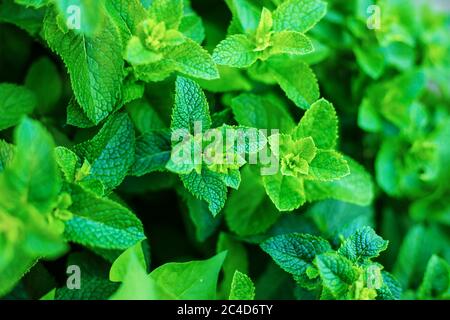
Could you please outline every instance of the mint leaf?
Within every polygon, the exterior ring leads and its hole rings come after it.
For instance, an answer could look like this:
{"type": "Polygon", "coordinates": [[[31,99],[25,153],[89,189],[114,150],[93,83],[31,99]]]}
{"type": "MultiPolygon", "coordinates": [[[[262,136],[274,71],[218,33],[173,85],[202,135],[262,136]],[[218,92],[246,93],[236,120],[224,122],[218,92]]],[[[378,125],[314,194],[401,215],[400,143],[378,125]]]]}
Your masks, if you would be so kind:
{"type": "Polygon", "coordinates": [[[174,69],[186,75],[208,80],[219,78],[219,74],[212,58],[207,51],[194,41],[188,38],[187,37],[183,43],[172,50],[167,50],[164,55],[169,61],[173,61],[174,69]]]}
{"type": "Polygon", "coordinates": [[[91,165],[89,176],[84,179],[88,180],[100,180],[108,190],[112,190],[123,181],[134,161],[135,145],[134,131],[130,118],[125,114],[117,114],[109,118],[109,119],[95,137],[74,147],[75,152],[81,157],[88,160],[91,165]]]}
{"type": "Polygon", "coordinates": [[[285,54],[302,55],[313,52],[314,50],[313,46],[310,40],[306,36],[301,33],[293,31],[282,31],[274,33],[274,34],[271,40],[272,44],[270,51],[271,54],[285,54]]]}
{"type": "Polygon", "coordinates": [[[325,2],[318,0],[287,0],[280,5],[274,12],[273,16],[274,20],[274,31],[291,30],[304,33],[311,29],[315,24],[325,16],[327,9],[327,5],[325,2]]]}
{"type": "Polygon", "coordinates": [[[139,137],[136,141],[136,152],[135,161],[131,169],[131,175],[139,176],[156,171],[161,171],[165,169],[166,165],[170,158],[171,150],[170,134],[166,131],[151,131],[139,137]]]}
{"type": "Polygon", "coordinates": [[[168,29],[178,29],[182,19],[183,13],[183,0],[154,0],[151,4],[150,8],[148,9],[149,17],[157,21],[163,21],[168,29]]]}
{"type": "Polygon", "coordinates": [[[126,250],[116,259],[112,265],[110,270],[109,277],[110,281],[117,282],[123,282],[126,278],[129,271],[130,263],[134,258],[139,263],[143,270],[147,270],[147,265],[145,255],[142,248],[143,244],[142,242],[138,242],[133,246],[126,250]]]}
{"type": "Polygon", "coordinates": [[[418,290],[418,294],[419,298],[424,299],[448,299],[450,294],[450,267],[448,263],[443,259],[435,255],[433,255],[428,262],[424,276],[421,284],[418,290]]]}
{"type": "Polygon", "coordinates": [[[275,205],[279,211],[291,211],[298,208],[306,202],[306,197],[304,188],[303,179],[293,176],[282,175],[281,173],[276,173],[278,174],[265,176],[263,178],[264,186],[268,195],[275,205]]]}
{"type": "Polygon", "coordinates": [[[297,58],[288,58],[284,57],[281,59],[277,57],[272,57],[267,62],[270,70],[273,76],[279,84],[288,97],[290,99],[299,107],[303,109],[308,109],[312,103],[319,98],[319,89],[316,78],[310,67],[305,63],[297,58]]]}
{"type": "Polygon", "coordinates": [[[176,84],[175,103],[172,116],[171,130],[183,129],[187,129],[189,133],[193,133],[194,125],[196,121],[200,122],[203,130],[209,129],[211,125],[211,119],[209,113],[209,107],[205,96],[199,85],[193,81],[183,77],[177,77],[176,84]]]}
{"type": "Polygon", "coordinates": [[[335,253],[324,253],[317,256],[314,263],[316,265],[325,290],[326,290],[336,299],[346,299],[348,294],[349,294],[351,285],[358,279],[359,275],[358,271],[348,259],[335,253]]]}
{"type": "Polygon", "coordinates": [[[305,113],[300,122],[293,132],[292,135],[294,139],[311,136],[313,139],[316,146],[321,149],[334,149],[336,146],[338,135],[338,122],[336,112],[332,104],[324,99],[320,99],[313,104],[311,106],[305,113]]]}
{"type": "Polygon", "coordinates": [[[259,56],[258,52],[254,51],[255,48],[253,43],[249,40],[247,36],[238,34],[239,35],[231,35],[221,42],[219,44],[215,49],[212,56],[214,62],[220,65],[225,65],[233,67],[241,68],[245,68],[250,66],[255,63],[259,56]]]}
{"type": "Polygon", "coordinates": [[[38,101],[37,108],[40,112],[48,112],[58,103],[62,93],[62,84],[60,75],[54,63],[47,58],[41,58],[32,65],[27,74],[25,81],[25,86],[34,92],[38,101]],[[48,87],[52,87],[52,91],[48,91],[48,87]]]}
{"type": "Polygon", "coordinates": [[[3,130],[18,124],[23,116],[32,112],[37,105],[37,98],[31,91],[24,87],[6,83],[0,83],[0,110],[1,114],[0,119],[0,130],[3,130]]]}
{"type": "Polygon", "coordinates": [[[243,236],[254,235],[266,231],[270,226],[274,224],[280,216],[275,207],[267,197],[261,179],[258,174],[252,171],[249,166],[245,166],[242,171],[242,181],[238,190],[232,191],[229,197],[224,210],[227,223],[230,229],[239,235],[243,236]]]}
{"type": "Polygon", "coordinates": [[[288,234],[276,236],[267,240],[261,244],[261,248],[273,258],[274,260],[282,269],[291,274],[298,277],[305,275],[307,268],[311,266],[316,256],[331,250],[330,244],[322,238],[306,234],[292,233],[294,234],[288,234]]]}
{"type": "Polygon", "coordinates": [[[294,127],[294,123],[291,115],[287,112],[287,108],[283,105],[272,99],[253,94],[241,94],[232,100],[231,104],[232,110],[236,120],[240,125],[263,129],[278,129],[282,132],[287,133],[291,131],[294,127]]]}
{"type": "Polygon", "coordinates": [[[307,201],[315,201],[327,199],[334,199],[364,206],[370,204],[374,197],[374,188],[371,176],[367,173],[363,167],[348,157],[344,157],[350,170],[350,174],[340,179],[332,181],[320,181],[309,180],[305,181],[305,190],[307,201]]]}
{"type": "Polygon", "coordinates": [[[255,288],[253,283],[247,275],[240,272],[236,271],[233,278],[231,285],[230,295],[229,296],[229,300],[253,300],[255,295],[255,288]]]}
{"type": "Polygon", "coordinates": [[[140,0],[110,0],[105,2],[106,8],[119,29],[123,41],[124,47],[132,35],[136,33],[138,24],[147,17],[147,13],[140,0]]]}
{"type": "Polygon", "coordinates": [[[349,175],[350,174],[350,170],[346,160],[343,156],[335,151],[331,150],[319,150],[315,156],[311,161],[309,165],[309,174],[313,179],[323,181],[328,181],[337,180],[349,175]]]}
{"type": "Polygon", "coordinates": [[[69,209],[73,214],[73,218],[66,223],[65,236],[68,240],[87,246],[105,249],[127,249],[145,238],[142,225],[138,218],[130,211],[121,205],[107,198],[100,198],[89,192],[84,190],[77,186],[73,185],[71,194],[73,203],[69,209]]]}
{"type": "Polygon", "coordinates": [[[227,188],[220,175],[207,169],[202,169],[201,174],[199,174],[195,171],[184,175],[180,175],[180,178],[187,190],[191,192],[196,197],[207,202],[209,209],[214,216],[216,216],[224,206],[227,196],[227,188]]]}
{"type": "Polygon", "coordinates": [[[109,114],[120,100],[122,95],[122,81],[124,76],[123,69],[122,48],[118,40],[119,34],[114,24],[107,17],[104,25],[99,32],[92,36],[76,34],[72,31],[65,33],[59,28],[56,22],[56,14],[50,9],[44,21],[44,35],[51,49],[62,58],[69,72],[72,86],[77,100],[91,121],[97,124],[109,114]]]}
{"type": "Polygon", "coordinates": [[[225,251],[207,260],[199,261],[194,261],[183,263],[168,263],[156,269],[150,274],[150,278],[156,283],[161,293],[169,299],[185,300],[202,299],[215,299],[218,276],[223,262],[226,256],[225,251]]]}
{"type": "Polygon", "coordinates": [[[380,236],[378,236],[372,228],[368,227],[363,228],[358,230],[351,236],[344,241],[338,251],[338,253],[344,256],[350,260],[354,262],[363,262],[366,260],[377,257],[381,251],[385,251],[388,245],[388,241],[383,240],[380,236]]]}
{"type": "Polygon", "coordinates": [[[248,273],[248,255],[246,249],[243,244],[236,239],[232,236],[225,233],[221,233],[218,240],[216,252],[220,252],[227,251],[227,256],[224,261],[223,266],[223,279],[220,285],[220,292],[223,297],[227,297],[230,291],[234,277],[237,272],[248,273]]]}

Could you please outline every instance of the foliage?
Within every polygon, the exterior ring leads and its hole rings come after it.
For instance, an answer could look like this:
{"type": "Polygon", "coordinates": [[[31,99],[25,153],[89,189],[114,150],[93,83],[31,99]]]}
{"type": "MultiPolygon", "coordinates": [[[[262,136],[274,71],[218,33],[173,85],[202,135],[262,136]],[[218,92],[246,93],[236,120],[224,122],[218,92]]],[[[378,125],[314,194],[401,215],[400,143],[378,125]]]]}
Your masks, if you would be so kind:
{"type": "Polygon", "coordinates": [[[261,299],[450,299],[450,220],[449,189],[450,133],[450,66],[449,13],[436,7],[441,1],[369,0],[0,0],[0,295],[2,299],[216,299],[244,300],[261,299]],[[80,288],[70,287],[73,267],[81,272],[80,288]]]}

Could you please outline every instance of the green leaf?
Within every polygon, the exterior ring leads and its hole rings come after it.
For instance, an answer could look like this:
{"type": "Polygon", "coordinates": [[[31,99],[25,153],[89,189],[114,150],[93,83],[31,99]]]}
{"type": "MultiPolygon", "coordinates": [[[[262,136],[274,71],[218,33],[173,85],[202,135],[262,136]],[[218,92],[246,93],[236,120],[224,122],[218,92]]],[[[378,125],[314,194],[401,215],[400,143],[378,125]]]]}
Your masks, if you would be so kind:
{"type": "Polygon", "coordinates": [[[54,153],[54,144],[53,139],[44,127],[34,120],[25,117],[15,131],[14,136],[14,140],[16,145],[14,157],[9,168],[5,172],[5,177],[17,192],[23,194],[23,201],[30,203],[43,212],[48,212],[53,205],[60,190],[61,185],[54,153]]]}
{"type": "Polygon", "coordinates": [[[219,65],[218,68],[220,78],[213,80],[209,80],[197,79],[198,83],[200,84],[202,88],[212,92],[220,92],[241,91],[239,90],[247,91],[251,89],[252,85],[239,69],[234,68],[226,66],[219,65]]]}
{"type": "Polygon", "coordinates": [[[338,251],[338,253],[344,256],[350,260],[354,262],[363,262],[369,259],[379,256],[380,252],[386,250],[389,242],[384,240],[376,234],[374,230],[370,227],[365,227],[360,229],[359,229],[351,236],[344,241],[338,251]]]}
{"type": "Polygon", "coordinates": [[[72,185],[72,199],[73,203],[69,209],[73,214],[73,218],[66,223],[65,236],[68,240],[87,246],[95,247],[105,249],[127,249],[145,238],[142,225],[138,218],[130,211],[121,205],[107,198],[100,198],[89,192],[84,190],[77,186],[72,185]]]}
{"type": "Polygon", "coordinates": [[[180,178],[187,190],[191,192],[197,198],[205,201],[208,203],[208,207],[214,217],[221,211],[224,206],[227,196],[227,188],[220,175],[216,173],[204,168],[199,175],[195,170],[188,174],[180,175],[180,178]]]}
{"type": "Polygon", "coordinates": [[[228,225],[231,230],[239,235],[243,236],[254,235],[266,231],[269,227],[275,223],[279,216],[279,214],[275,207],[267,197],[261,179],[258,174],[251,171],[250,166],[245,166],[242,171],[242,181],[238,190],[232,191],[224,209],[225,213],[225,217],[228,225]]]}
{"type": "Polygon", "coordinates": [[[448,263],[443,259],[435,255],[433,255],[428,262],[424,276],[421,284],[418,290],[418,297],[422,299],[450,299],[450,267],[448,263]]]}
{"type": "Polygon", "coordinates": [[[281,54],[304,55],[313,52],[314,50],[312,43],[306,36],[301,33],[293,31],[281,31],[273,34],[271,41],[272,46],[270,49],[270,55],[281,54]]]}
{"type": "Polygon", "coordinates": [[[56,106],[62,94],[62,84],[60,75],[54,63],[50,59],[43,57],[34,62],[27,74],[25,81],[25,86],[36,94],[37,102],[37,108],[39,111],[44,113],[56,106]]]}
{"type": "Polygon", "coordinates": [[[249,39],[247,36],[238,34],[239,35],[234,35],[228,36],[225,40],[221,41],[215,49],[212,56],[214,62],[220,65],[225,65],[233,67],[241,68],[245,68],[250,66],[255,63],[258,58],[260,54],[254,50],[256,46],[249,39]]]}
{"type": "Polygon", "coordinates": [[[31,91],[24,87],[6,83],[0,83],[0,130],[3,130],[18,124],[23,116],[32,112],[37,105],[37,100],[35,95],[31,91]]]}
{"type": "Polygon", "coordinates": [[[54,142],[49,133],[36,121],[24,118],[14,133],[15,149],[14,156],[0,176],[0,225],[4,227],[0,235],[0,272],[2,276],[0,283],[0,296],[9,292],[26,272],[34,265],[39,258],[55,258],[62,254],[67,248],[61,236],[64,225],[54,214],[61,186],[54,154],[54,142]]]}
{"type": "Polygon", "coordinates": [[[55,13],[49,10],[44,23],[44,35],[51,49],[62,57],[70,75],[72,87],[76,98],[90,120],[96,124],[108,116],[122,97],[122,82],[124,75],[123,69],[122,48],[120,41],[117,41],[119,34],[116,28],[110,19],[106,19],[105,24],[97,34],[92,36],[77,34],[72,31],[65,33],[57,26],[55,13]]]}
{"type": "Polygon", "coordinates": [[[168,30],[169,29],[173,29],[177,30],[181,22],[183,15],[183,0],[153,0],[148,12],[150,18],[155,20],[159,22],[164,22],[168,30]]]}
{"type": "Polygon", "coordinates": [[[282,56],[282,59],[275,57],[270,58],[267,62],[270,70],[272,74],[289,99],[290,99],[299,107],[303,109],[308,109],[312,103],[318,99],[320,94],[316,77],[310,67],[305,63],[297,58],[282,56]]]}
{"type": "Polygon", "coordinates": [[[206,300],[215,299],[218,276],[224,260],[226,256],[226,252],[222,252],[207,260],[199,261],[194,261],[183,263],[168,263],[156,269],[150,274],[150,278],[157,284],[159,289],[168,299],[187,300],[206,300]]]}
{"type": "Polygon", "coordinates": [[[74,182],[76,179],[77,169],[81,168],[80,160],[76,154],[71,150],[64,147],[56,147],[55,150],[56,160],[60,168],[64,175],[65,179],[69,182],[74,182]]]}
{"type": "Polygon", "coordinates": [[[165,58],[173,62],[175,70],[187,75],[198,78],[209,80],[219,78],[219,74],[216,66],[210,54],[197,43],[186,37],[183,43],[173,48],[167,48],[163,54],[165,58]]]}
{"type": "Polygon", "coordinates": [[[189,38],[200,44],[202,43],[205,37],[205,30],[202,21],[201,17],[200,17],[191,10],[187,15],[186,11],[179,27],[179,31],[189,38]]]}
{"type": "Polygon", "coordinates": [[[202,200],[196,198],[184,189],[183,189],[179,191],[184,200],[185,200],[189,217],[195,229],[195,236],[198,242],[204,242],[215,233],[221,222],[220,216],[214,217],[212,216],[210,211],[208,208],[208,203],[202,200]]]}
{"type": "Polygon", "coordinates": [[[109,276],[110,281],[117,282],[121,282],[126,281],[127,274],[129,271],[130,263],[133,259],[137,259],[138,264],[139,263],[143,270],[147,270],[147,265],[145,256],[142,247],[144,242],[140,241],[133,246],[124,251],[114,262],[111,267],[110,271],[109,276]]]}
{"type": "Polygon", "coordinates": [[[307,201],[315,201],[329,199],[334,199],[364,206],[369,205],[372,201],[374,197],[374,186],[371,176],[366,172],[364,168],[349,157],[344,157],[350,169],[350,174],[340,179],[331,181],[321,181],[305,180],[305,190],[307,201]]]}
{"type": "Polygon", "coordinates": [[[327,9],[327,3],[319,0],[287,0],[280,5],[273,13],[274,25],[274,31],[290,30],[304,33],[311,29],[313,26],[325,16],[327,9]]]}
{"type": "Polygon", "coordinates": [[[95,126],[96,124],[89,119],[82,108],[74,97],[72,97],[69,101],[67,108],[67,124],[70,125],[80,128],[90,128],[95,126]]]}
{"type": "Polygon", "coordinates": [[[346,299],[350,291],[352,284],[358,280],[359,272],[348,259],[335,253],[324,253],[317,256],[314,262],[318,269],[320,278],[321,278],[324,288],[329,291],[332,296],[336,299],[346,299]]]}
{"type": "Polygon", "coordinates": [[[139,242],[125,251],[114,261],[110,271],[110,280],[114,281],[118,280],[122,282],[118,290],[109,298],[113,300],[142,300],[157,299],[157,285],[153,280],[149,278],[145,261],[143,259],[144,254],[142,251],[142,242],[139,242]]]}
{"type": "Polygon", "coordinates": [[[199,85],[193,81],[183,77],[178,77],[176,81],[175,104],[173,110],[171,128],[172,130],[183,129],[187,129],[190,133],[194,133],[194,122],[198,122],[201,124],[203,131],[209,129],[211,125],[211,121],[208,103],[204,94],[199,85]]]}
{"type": "Polygon", "coordinates": [[[229,300],[253,300],[255,295],[255,288],[253,283],[249,277],[245,274],[238,271],[236,271],[232,280],[230,292],[229,296],[229,300]]]}
{"type": "Polygon", "coordinates": [[[413,225],[405,236],[399,250],[398,256],[393,268],[393,273],[404,288],[416,287],[420,285],[420,281],[426,269],[428,262],[432,255],[442,250],[444,244],[440,235],[435,229],[429,227],[425,227],[421,225],[413,225]]]}
{"type": "Polygon", "coordinates": [[[144,46],[139,38],[134,35],[128,42],[126,50],[125,58],[130,64],[135,65],[144,65],[159,61],[163,58],[162,54],[159,54],[149,50],[144,46]]]}
{"type": "Polygon", "coordinates": [[[304,277],[308,268],[312,266],[312,263],[316,256],[331,250],[330,244],[322,238],[307,234],[292,233],[277,236],[270,238],[261,244],[261,248],[272,257],[273,260],[285,271],[297,277],[304,277]]]}
{"type": "Polygon", "coordinates": [[[87,159],[91,165],[89,176],[84,180],[100,180],[108,190],[112,190],[121,183],[127,174],[134,161],[135,145],[134,130],[131,121],[127,115],[123,114],[117,114],[109,118],[102,128],[94,138],[90,140],[77,145],[74,148],[75,152],[82,158],[87,159]]]}
{"type": "Polygon", "coordinates": [[[223,278],[222,282],[220,286],[220,291],[223,297],[225,297],[229,294],[236,271],[237,272],[248,273],[248,257],[247,252],[244,246],[236,239],[229,235],[225,233],[220,233],[217,245],[217,253],[227,251],[227,256],[224,261],[223,266],[223,278]]]}
{"type": "Polygon", "coordinates": [[[284,105],[273,99],[263,97],[253,94],[241,94],[232,100],[231,105],[234,116],[236,120],[240,125],[262,129],[278,129],[283,133],[288,133],[295,127],[292,117],[288,112],[286,107],[284,105]]]}
{"type": "Polygon", "coordinates": [[[319,150],[309,165],[309,175],[313,180],[328,181],[337,180],[347,176],[350,174],[350,169],[348,164],[344,157],[340,154],[333,150],[319,150]]]}
{"type": "Polygon", "coordinates": [[[146,100],[140,99],[127,104],[126,109],[137,130],[143,134],[152,132],[156,130],[163,129],[166,127],[163,121],[158,113],[146,100]]]}
{"type": "Polygon", "coordinates": [[[304,114],[300,122],[293,132],[292,135],[294,139],[311,136],[312,137],[317,148],[324,149],[334,149],[336,146],[338,135],[338,121],[335,109],[334,109],[333,105],[324,99],[320,99],[313,104],[304,114]]]}
{"type": "Polygon", "coordinates": [[[109,298],[118,288],[118,284],[111,282],[106,279],[95,277],[87,277],[85,276],[81,278],[81,284],[80,289],[75,290],[65,287],[57,289],[55,295],[55,300],[104,300],[109,298]]]}
{"type": "Polygon", "coordinates": [[[383,284],[381,288],[377,290],[377,300],[399,300],[401,296],[402,290],[400,283],[389,273],[385,271],[382,271],[383,284]]]}
{"type": "Polygon", "coordinates": [[[104,3],[102,0],[97,1],[85,0],[56,0],[54,1],[59,12],[58,21],[60,28],[63,26],[65,31],[71,24],[73,32],[88,35],[94,35],[101,32],[102,27],[105,22],[106,18],[104,3]]]}
{"type": "Polygon", "coordinates": [[[373,79],[379,79],[383,73],[385,68],[386,61],[381,48],[377,48],[373,43],[372,45],[361,48],[357,47],[354,50],[357,62],[361,69],[368,75],[373,79]]]}
{"type": "Polygon", "coordinates": [[[29,7],[30,6],[34,8],[40,8],[46,6],[51,1],[49,0],[15,0],[16,3],[29,7]]]}
{"type": "Polygon", "coordinates": [[[263,8],[261,13],[261,17],[257,28],[256,31],[255,37],[257,45],[256,51],[262,51],[266,49],[270,44],[271,32],[273,24],[272,14],[271,11],[264,7],[263,8]]]}
{"type": "Polygon", "coordinates": [[[246,33],[249,33],[256,30],[260,19],[261,10],[259,6],[255,5],[255,3],[251,0],[226,0],[226,2],[233,14],[235,20],[241,30],[246,33]]]}
{"type": "Polygon", "coordinates": [[[0,140],[0,173],[5,170],[5,169],[11,162],[13,158],[14,154],[14,146],[2,140],[0,140]]]}
{"type": "Polygon", "coordinates": [[[303,205],[306,201],[306,197],[304,187],[304,182],[302,178],[291,176],[283,175],[279,172],[273,175],[268,175],[263,177],[263,181],[265,189],[268,195],[279,211],[291,211],[298,208],[303,205]]]}
{"type": "Polygon", "coordinates": [[[136,142],[136,152],[135,161],[131,169],[131,175],[139,176],[156,171],[162,171],[165,169],[166,165],[170,158],[171,152],[171,144],[169,131],[164,130],[155,130],[147,133],[138,138],[136,142]]]}
{"type": "Polygon", "coordinates": [[[147,18],[147,13],[145,9],[142,5],[140,0],[109,0],[104,2],[111,17],[117,26],[120,32],[123,41],[124,47],[133,34],[136,34],[137,28],[140,22],[141,22],[147,18]]]}

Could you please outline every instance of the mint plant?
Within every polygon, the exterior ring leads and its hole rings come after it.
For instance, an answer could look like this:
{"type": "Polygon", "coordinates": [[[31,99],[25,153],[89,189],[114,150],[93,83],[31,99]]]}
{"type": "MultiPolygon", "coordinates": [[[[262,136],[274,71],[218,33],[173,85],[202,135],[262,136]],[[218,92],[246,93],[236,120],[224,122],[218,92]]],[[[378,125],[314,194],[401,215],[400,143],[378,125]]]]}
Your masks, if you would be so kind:
{"type": "Polygon", "coordinates": [[[0,299],[40,299],[45,300],[196,299],[251,300],[255,299],[344,300],[449,299],[450,278],[448,180],[450,107],[449,103],[450,43],[447,35],[450,24],[449,12],[438,6],[440,1],[330,0],[0,0],[0,299]]]}

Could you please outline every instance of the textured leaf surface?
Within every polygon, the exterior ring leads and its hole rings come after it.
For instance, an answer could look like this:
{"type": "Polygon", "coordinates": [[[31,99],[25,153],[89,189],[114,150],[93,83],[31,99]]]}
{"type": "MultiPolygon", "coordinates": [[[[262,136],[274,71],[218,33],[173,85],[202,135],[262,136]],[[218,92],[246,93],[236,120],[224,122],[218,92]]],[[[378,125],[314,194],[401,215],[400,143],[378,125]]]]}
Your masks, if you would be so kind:
{"type": "Polygon", "coordinates": [[[281,4],[275,11],[273,15],[274,17],[274,31],[291,30],[303,33],[307,32],[310,29],[320,20],[325,16],[327,5],[325,2],[318,0],[288,0],[281,4]]]}
{"type": "Polygon", "coordinates": [[[274,57],[268,60],[268,61],[271,72],[289,99],[290,99],[299,107],[303,109],[308,109],[312,103],[318,99],[320,94],[316,77],[309,66],[305,63],[299,60],[291,59],[291,63],[285,56],[282,60],[274,57]]]}
{"type": "Polygon", "coordinates": [[[93,36],[89,36],[75,33],[71,31],[64,33],[57,27],[55,14],[49,13],[45,19],[44,30],[45,37],[51,49],[61,56],[69,72],[73,89],[77,100],[87,115],[90,120],[97,124],[106,117],[110,113],[121,98],[122,94],[123,66],[122,51],[121,42],[116,40],[120,37],[118,31],[109,19],[105,23],[105,25],[100,32],[93,36]]]}
{"type": "Polygon", "coordinates": [[[243,35],[233,35],[228,37],[220,43],[216,48],[213,53],[213,59],[217,64],[230,66],[232,67],[243,68],[251,66],[258,59],[259,53],[254,51],[255,47],[253,43],[249,40],[247,36],[243,35]]]}
{"type": "Polygon", "coordinates": [[[2,83],[0,86],[0,130],[9,128],[18,124],[23,116],[31,112],[37,105],[37,100],[35,95],[31,91],[24,87],[6,83],[2,83]]]}
{"type": "Polygon", "coordinates": [[[138,138],[136,142],[136,154],[135,161],[130,172],[134,175],[139,176],[156,171],[164,170],[167,163],[170,158],[171,150],[170,134],[166,131],[151,131],[138,138]]]}
{"type": "Polygon", "coordinates": [[[205,96],[199,85],[193,81],[182,77],[177,77],[176,84],[175,105],[173,110],[171,128],[172,130],[181,129],[186,129],[193,134],[194,122],[198,121],[202,126],[203,130],[209,129],[211,125],[211,119],[209,113],[209,107],[205,96]]]}
{"type": "Polygon", "coordinates": [[[100,198],[73,185],[72,199],[73,203],[69,210],[73,213],[74,217],[66,223],[65,235],[68,240],[85,245],[95,247],[106,249],[127,249],[145,238],[142,225],[138,218],[130,211],[121,205],[107,198],[100,198]]]}
{"type": "Polygon", "coordinates": [[[334,253],[325,253],[316,257],[315,264],[316,264],[321,278],[323,282],[323,286],[329,291],[334,298],[339,299],[345,299],[347,296],[353,283],[358,279],[359,275],[357,270],[348,259],[345,258],[334,253]]]}
{"type": "Polygon", "coordinates": [[[185,175],[180,175],[180,178],[187,190],[191,192],[194,196],[207,202],[209,209],[214,216],[219,213],[225,204],[227,196],[227,187],[219,175],[207,169],[203,169],[200,175],[195,171],[185,175]]]}
{"type": "Polygon", "coordinates": [[[338,122],[336,112],[331,103],[323,99],[321,99],[316,102],[306,111],[299,124],[292,133],[294,139],[311,136],[313,139],[317,147],[321,149],[335,149],[338,136],[338,122]]]}
{"type": "Polygon", "coordinates": [[[360,229],[354,234],[345,240],[341,246],[338,252],[353,262],[362,261],[373,258],[377,257],[381,251],[385,251],[388,245],[388,241],[383,240],[380,236],[379,237],[371,227],[365,227],[360,229]]]}
{"type": "Polygon", "coordinates": [[[253,300],[255,295],[255,288],[253,283],[250,278],[246,275],[238,271],[236,271],[234,275],[233,280],[231,284],[231,289],[229,297],[229,300],[253,300]]]}
{"type": "Polygon", "coordinates": [[[331,246],[326,240],[312,235],[295,233],[291,234],[288,234],[276,236],[267,240],[261,244],[261,248],[272,257],[272,258],[281,268],[287,272],[297,276],[303,275],[306,271],[307,267],[311,265],[316,256],[331,250],[331,246]]]}
{"type": "Polygon", "coordinates": [[[134,161],[135,145],[134,131],[131,120],[126,114],[116,114],[108,119],[108,120],[96,136],[92,139],[75,146],[74,150],[79,156],[88,160],[91,165],[90,173],[86,180],[96,179],[101,181],[109,191],[111,190],[123,181],[134,161]]]}

